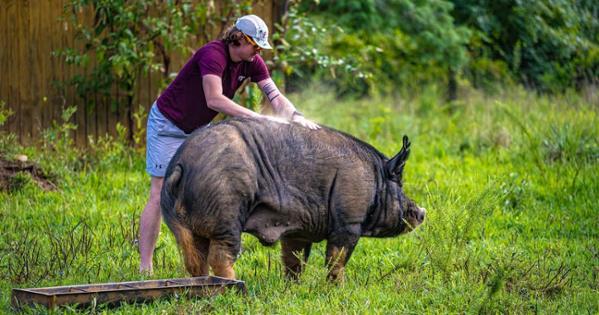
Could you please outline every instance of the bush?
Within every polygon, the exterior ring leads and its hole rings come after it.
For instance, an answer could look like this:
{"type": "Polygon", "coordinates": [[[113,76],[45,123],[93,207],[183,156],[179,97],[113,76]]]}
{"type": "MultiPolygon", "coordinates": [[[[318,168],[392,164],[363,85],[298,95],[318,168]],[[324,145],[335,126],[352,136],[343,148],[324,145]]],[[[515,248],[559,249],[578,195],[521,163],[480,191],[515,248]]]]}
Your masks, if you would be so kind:
{"type": "MultiPolygon", "coordinates": [[[[15,134],[0,131],[0,158],[8,159],[17,153],[20,147],[17,143],[15,134]]],[[[2,128],[8,119],[13,113],[10,108],[6,108],[6,104],[4,101],[0,101],[0,128],[2,128]]]]}

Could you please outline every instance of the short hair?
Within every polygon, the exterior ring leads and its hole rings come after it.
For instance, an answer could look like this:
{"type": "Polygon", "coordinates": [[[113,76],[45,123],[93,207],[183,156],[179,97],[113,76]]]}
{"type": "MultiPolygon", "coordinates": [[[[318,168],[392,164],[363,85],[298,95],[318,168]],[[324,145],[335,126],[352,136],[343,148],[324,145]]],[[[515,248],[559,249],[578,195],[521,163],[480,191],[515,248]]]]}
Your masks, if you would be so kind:
{"type": "Polygon", "coordinates": [[[239,46],[241,45],[240,41],[243,37],[243,35],[241,31],[236,27],[232,26],[225,30],[222,40],[226,43],[224,44],[231,44],[235,46],[239,46]]]}

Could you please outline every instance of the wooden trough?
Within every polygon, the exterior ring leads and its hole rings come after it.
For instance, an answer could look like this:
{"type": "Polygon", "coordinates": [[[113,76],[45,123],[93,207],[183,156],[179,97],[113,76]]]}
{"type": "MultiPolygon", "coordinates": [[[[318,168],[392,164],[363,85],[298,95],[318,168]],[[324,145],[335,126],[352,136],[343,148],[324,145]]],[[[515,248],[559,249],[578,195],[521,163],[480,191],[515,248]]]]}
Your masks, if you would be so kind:
{"type": "Polygon", "coordinates": [[[116,305],[122,302],[143,302],[167,296],[178,295],[186,295],[190,297],[213,296],[221,293],[230,288],[234,289],[241,293],[246,294],[244,282],[212,276],[141,281],[95,284],[21,289],[12,289],[12,307],[19,308],[26,305],[37,304],[52,308],[62,305],[77,304],[81,306],[105,304],[116,305]]]}

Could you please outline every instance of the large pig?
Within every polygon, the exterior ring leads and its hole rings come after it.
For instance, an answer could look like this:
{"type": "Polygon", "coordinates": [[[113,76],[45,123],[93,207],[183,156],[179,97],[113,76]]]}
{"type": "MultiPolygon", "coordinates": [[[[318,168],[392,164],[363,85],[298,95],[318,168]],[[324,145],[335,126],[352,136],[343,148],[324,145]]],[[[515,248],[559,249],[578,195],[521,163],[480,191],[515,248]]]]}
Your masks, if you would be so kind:
{"type": "Polygon", "coordinates": [[[168,166],[161,196],[161,210],[166,223],[174,234],[183,254],[186,268],[192,276],[208,275],[209,265],[215,275],[227,278],[235,278],[233,266],[240,249],[241,233],[246,232],[258,238],[262,244],[271,245],[281,239],[283,261],[287,276],[297,277],[308,258],[312,243],[327,240],[326,257],[330,280],[342,277],[344,267],[361,236],[388,237],[409,232],[424,221],[425,211],[404,195],[402,188],[402,172],[410,151],[410,142],[403,136],[403,147],[395,157],[389,159],[369,145],[351,136],[329,128],[310,130],[297,125],[250,119],[233,119],[196,130],[179,149],[168,166]]]}

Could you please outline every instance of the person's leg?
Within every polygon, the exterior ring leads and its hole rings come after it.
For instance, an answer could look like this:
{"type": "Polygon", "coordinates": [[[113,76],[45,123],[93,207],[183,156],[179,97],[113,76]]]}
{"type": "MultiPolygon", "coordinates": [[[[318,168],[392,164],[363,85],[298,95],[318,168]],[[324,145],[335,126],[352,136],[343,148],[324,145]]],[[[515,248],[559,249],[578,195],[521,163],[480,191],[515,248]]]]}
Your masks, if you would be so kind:
{"type": "Polygon", "coordinates": [[[166,169],[172,157],[178,148],[188,136],[160,113],[155,103],[151,109],[148,117],[146,145],[146,171],[151,177],[151,185],[149,198],[140,218],[140,236],[139,240],[140,260],[140,271],[146,273],[152,273],[153,269],[152,263],[153,253],[160,230],[161,220],[160,196],[166,169]]]}
{"type": "Polygon", "coordinates": [[[141,215],[140,222],[140,233],[139,246],[141,262],[140,265],[140,272],[149,273],[151,274],[153,270],[152,258],[160,228],[161,221],[160,204],[160,195],[163,182],[163,177],[159,177],[151,176],[151,185],[149,199],[141,215]]]}

